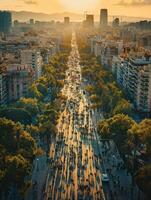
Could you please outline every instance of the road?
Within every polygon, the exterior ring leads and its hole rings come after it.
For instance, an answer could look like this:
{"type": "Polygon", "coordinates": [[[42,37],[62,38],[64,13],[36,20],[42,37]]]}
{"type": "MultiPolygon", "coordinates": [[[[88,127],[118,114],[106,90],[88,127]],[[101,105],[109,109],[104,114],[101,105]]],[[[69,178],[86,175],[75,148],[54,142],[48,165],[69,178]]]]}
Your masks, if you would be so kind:
{"type": "Polygon", "coordinates": [[[79,64],[79,55],[78,48],[76,42],[76,37],[73,32],[71,44],[72,49],[69,57],[64,88],[62,89],[62,93],[67,99],[66,104],[62,106],[58,123],[57,127],[58,129],[58,135],[56,139],[51,143],[50,148],[50,155],[51,165],[49,173],[47,178],[46,189],[44,199],[49,199],[56,200],[60,199],[71,200],[83,199],[90,200],[99,200],[104,199],[104,194],[102,189],[101,170],[101,160],[94,152],[92,145],[92,140],[95,136],[95,128],[92,121],[92,111],[84,91],[83,89],[81,73],[81,67],[79,64]]]}
{"type": "Polygon", "coordinates": [[[134,189],[134,195],[132,195],[131,186],[132,178],[127,172],[125,168],[123,168],[124,164],[113,141],[107,142],[103,142],[97,133],[97,126],[98,114],[91,107],[91,103],[88,96],[84,90],[85,86],[82,79],[79,53],[76,41],[76,36],[73,32],[71,44],[72,49],[68,61],[68,70],[66,71],[66,75],[64,87],[62,90],[62,95],[66,96],[66,103],[60,107],[60,116],[57,127],[58,131],[57,137],[52,142],[50,145],[50,166],[46,182],[45,191],[43,197],[44,200],[105,200],[103,199],[112,200],[118,199],[125,200],[139,199],[136,195],[138,192],[136,186],[134,189]],[[103,175],[107,175],[106,179],[103,175]]]}

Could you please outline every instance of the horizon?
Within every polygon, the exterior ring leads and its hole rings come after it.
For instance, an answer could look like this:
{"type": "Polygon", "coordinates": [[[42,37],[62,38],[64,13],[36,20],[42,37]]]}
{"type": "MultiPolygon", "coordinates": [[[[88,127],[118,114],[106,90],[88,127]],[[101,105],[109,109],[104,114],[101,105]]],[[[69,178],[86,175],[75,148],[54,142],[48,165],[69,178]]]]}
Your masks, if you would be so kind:
{"type": "Polygon", "coordinates": [[[151,12],[151,0],[0,0],[0,153],[0,200],[7,200],[142,200],[150,200],[151,194],[151,12]]]}
{"type": "MultiPolygon", "coordinates": [[[[33,18],[36,20],[45,21],[49,21],[53,20],[58,21],[63,21],[64,17],[68,16],[69,18],[70,16],[70,20],[74,22],[82,22],[84,19],[84,15],[87,13],[79,13],[67,11],[57,12],[48,13],[42,12],[30,11],[26,10],[22,10],[18,11],[12,10],[6,9],[8,10],[0,10],[1,11],[7,11],[12,13],[12,16],[13,20],[17,20],[25,22],[26,21],[31,18],[33,18]],[[51,17],[53,18],[48,18],[51,17]]],[[[128,15],[112,15],[109,13],[108,12],[109,22],[112,22],[113,18],[117,17],[120,18],[121,21],[129,23],[131,22],[135,22],[143,20],[151,21],[151,17],[130,16],[128,15]]],[[[98,21],[99,23],[100,17],[99,13],[95,13],[97,14],[91,13],[88,14],[94,14],[94,19],[94,20],[97,24],[98,21]]]]}
{"type": "Polygon", "coordinates": [[[136,17],[136,13],[138,13],[139,17],[144,18],[151,18],[151,12],[150,14],[151,6],[151,1],[149,0],[136,0],[138,1],[130,0],[113,0],[109,2],[107,2],[104,0],[98,1],[100,0],[82,0],[84,1],[77,0],[76,2],[68,0],[55,0],[57,1],[51,0],[13,0],[15,1],[11,2],[8,0],[0,0],[1,1],[0,10],[8,10],[22,12],[20,11],[32,12],[48,14],[59,13],[68,12],[72,13],[81,14],[85,12],[83,11],[87,11],[93,14],[98,15],[99,15],[100,9],[103,8],[107,8],[109,12],[109,15],[114,16],[125,16],[136,17]]]}

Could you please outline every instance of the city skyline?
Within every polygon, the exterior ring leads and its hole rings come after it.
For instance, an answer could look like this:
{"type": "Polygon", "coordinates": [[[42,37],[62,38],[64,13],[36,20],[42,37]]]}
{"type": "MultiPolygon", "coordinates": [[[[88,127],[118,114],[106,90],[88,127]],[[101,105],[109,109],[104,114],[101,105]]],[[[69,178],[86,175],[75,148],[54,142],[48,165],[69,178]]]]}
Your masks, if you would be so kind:
{"type": "Polygon", "coordinates": [[[151,12],[151,0],[12,0],[0,0],[0,153],[0,200],[150,200],[151,194],[151,12]]]}
{"type": "Polygon", "coordinates": [[[6,10],[23,11],[21,10],[36,12],[48,13],[63,12],[67,12],[82,13],[87,10],[94,14],[98,14],[100,9],[103,8],[107,8],[111,16],[112,15],[121,15],[134,16],[138,16],[144,18],[146,17],[149,18],[151,17],[150,8],[151,10],[151,1],[149,0],[113,0],[109,2],[107,2],[104,0],[98,1],[100,0],[85,0],[81,2],[80,0],[75,1],[65,0],[16,0],[12,1],[8,0],[0,0],[0,9],[2,10],[6,10]]]}

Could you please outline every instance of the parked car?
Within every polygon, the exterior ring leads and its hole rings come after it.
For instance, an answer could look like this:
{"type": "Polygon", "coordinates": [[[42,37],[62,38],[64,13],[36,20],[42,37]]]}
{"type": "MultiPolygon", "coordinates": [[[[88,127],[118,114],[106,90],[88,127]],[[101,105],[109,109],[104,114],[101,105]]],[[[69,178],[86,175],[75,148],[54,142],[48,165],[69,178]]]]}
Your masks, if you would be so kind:
{"type": "Polygon", "coordinates": [[[102,182],[109,182],[109,179],[108,174],[102,174],[102,182]]]}

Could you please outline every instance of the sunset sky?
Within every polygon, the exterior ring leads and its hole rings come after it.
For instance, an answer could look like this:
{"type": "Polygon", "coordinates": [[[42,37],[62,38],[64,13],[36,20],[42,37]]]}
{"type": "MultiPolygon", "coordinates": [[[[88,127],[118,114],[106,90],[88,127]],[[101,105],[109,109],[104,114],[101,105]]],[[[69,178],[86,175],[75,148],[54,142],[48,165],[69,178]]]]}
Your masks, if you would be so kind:
{"type": "Polygon", "coordinates": [[[0,9],[3,10],[7,9],[8,10],[16,10],[18,11],[23,10],[30,11],[47,13],[62,12],[67,11],[79,13],[82,13],[87,10],[95,14],[99,13],[100,8],[108,8],[110,16],[111,15],[123,15],[132,16],[147,17],[151,17],[151,0],[0,0],[0,9]]]}

